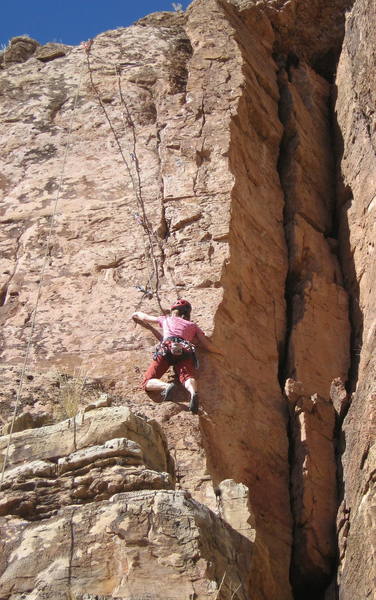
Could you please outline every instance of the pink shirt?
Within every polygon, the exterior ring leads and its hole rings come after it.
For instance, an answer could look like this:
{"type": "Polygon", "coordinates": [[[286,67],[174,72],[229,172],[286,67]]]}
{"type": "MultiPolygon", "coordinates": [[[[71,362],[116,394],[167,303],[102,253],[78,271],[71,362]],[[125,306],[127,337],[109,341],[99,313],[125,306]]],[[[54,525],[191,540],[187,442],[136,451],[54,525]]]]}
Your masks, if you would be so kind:
{"type": "Polygon", "coordinates": [[[164,340],[170,337],[180,337],[184,339],[189,341],[193,341],[198,332],[204,333],[202,331],[194,322],[188,321],[180,317],[174,316],[162,316],[158,318],[158,324],[162,327],[163,335],[164,340]]]}

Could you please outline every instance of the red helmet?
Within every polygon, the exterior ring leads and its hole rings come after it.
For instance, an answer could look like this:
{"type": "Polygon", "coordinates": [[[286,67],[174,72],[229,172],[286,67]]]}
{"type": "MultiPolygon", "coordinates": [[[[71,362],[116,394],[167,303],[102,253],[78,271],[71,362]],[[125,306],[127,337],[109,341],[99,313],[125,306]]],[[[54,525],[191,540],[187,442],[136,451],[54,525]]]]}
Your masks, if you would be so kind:
{"type": "Polygon", "coordinates": [[[171,310],[179,308],[180,309],[184,309],[184,311],[189,312],[191,311],[192,307],[190,303],[186,300],[182,299],[178,299],[171,307],[171,310]]]}

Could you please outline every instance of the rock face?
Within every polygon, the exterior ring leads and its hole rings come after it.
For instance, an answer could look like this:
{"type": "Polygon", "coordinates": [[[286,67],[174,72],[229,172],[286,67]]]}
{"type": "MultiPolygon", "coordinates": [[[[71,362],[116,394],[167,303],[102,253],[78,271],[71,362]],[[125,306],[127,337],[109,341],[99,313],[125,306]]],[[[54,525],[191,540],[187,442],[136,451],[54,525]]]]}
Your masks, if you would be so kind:
{"type": "Polygon", "coordinates": [[[286,266],[282,193],[276,168],[282,127],[278,117],[278,88],[272,55],[273,31],[261,13],[253,17],[261,23],[255,39],[248,39],[248,29],[231,6],[199,2],[192,7],[183,30],[179,22],[147,20],[127,30],[119,30],[99,36],[90,50],[89,65],[83,48],[73,49],[66,58],[36,67],[34,59],[7,71],[4,84],[10,94],[17,81],[17,68],[43,93],[44,106],[39,98],[12,109],[12,121],[6,124],[9,158],[3,174],[9,190],[4,206],[5,227],[15,234],[4,269],[3,359],[8,364],[22,360],[22,340],[27,339],[43,255],[37,259],[27,251],[46,235],[54,197],[60,194],[53,244],[48,261],[30,359],[37,369],[53,366],[66,371],[86,356],[82,369],[92,377],[106,378],[114,393],[141,403],[143,412],[150,415],[162,411],[137,392],[141,376],[140,371],[154,342],[128,322],[131,312],[138,304],[143,310],[159,311],[157,296],[166,308],[179,294],[188,295],[195,308],[195,319],[226,350],[226,361],[202,357],[202,406],[206,413],[201,430],[193,424],[191,442],[182,427],[179,440],[175,428],[185,415],[167,416],[166,433],[173,454],[178,457],[179,483],[200,499],[206,495],[215,507],[215,496],[207,487],[229,477],[252,488],[254,511],[260,514],[254,577],[273,595],[290,596],[288,577],[291,529],[288,484],[286,416],[278,378],[278,345],[284,341],[284,281],[286,266]],[[24,161],[25,136],[33,136],[26,114],[15,116],[17,110],[38,111],[38,144],[27,144],[30,160],[24,161]],[[245,90],[246,79],[254,79],[270,122],[260,128],[260,99],[245,90]],[[72,116],[74,120],[62,189],[58,192],[64,154],[72,116]],[[265,161],[251,179],[247,178],[247,164],[261,152],[265,161]],[[152,301],[141,295],[136,286],[154,291],[152,301]],[[247,265],[241,258],[243,242],[251,259],[247,265]],[[75,111],[74,99],[81,72],[82,80],[75,111]],[[252,146],[242,144],[243,135],[251,136],[252,146]],[[206,31],[210,13],[210,36],[203,38],[203,27],[206,31]],[[120,86],[113,64],[120,64],[120,86]],[[26,168],[26,188],[19,178],[26,168]],[[118,141],[124,151],[126,165],[119,152],[118,141]],[[267,516],[263,514],[267,498],[270,505],[267,516]],[[25,193],[25,204],[15,200],[25,193]],[[268,186],[259,187],[270,174],[268,186]],[[265,284],[265,269],[272,286],[265,284]],[[267,258],[272,239],[272,258],[267,258]],[[248,326],[238,328],[242,318],[248,326]],[[116,142],[108,121],[118,136],[116,142]],[[40,188],[48,195],[42,201],[40,188]],[[271,320],[274,328],[264,327],[271,320]]]}
{"type": "Polygon", "coordinates": [[[376,16],[376,7],[371,1],[356,1],[346,20],[346,33],[336,78],[337,96],[335,107],[337,123],[337,140],[339,156],[338,173],[339,230],[340,246],[345,277],[351,300],[352,333],[351,404],[343,424],[340,449],[341,469],[341,503],[338,515],[340,565],[339,570],[340,599],[345,600],[372,596],[376,574],[375,557],[375,527],[373,514],[375,509],[375,443],[376,307],[374,288],[375,275],[376,193],[375,153],[376,141],[374,108],[375,104],[376,57],[375,52],[375,29],[372,25],[376,16]],[[368,547],[365,556],[365,543],[368,547]]]}
{"type": "Polygon", "coordinates": [[[9,541],[6,553],[2,553],[0,565],[2,571],[1,586],[3,597],[13,599],[31,590],[35,598],[56,598],[71,594],[75,598],[121,598],[126,599],[147,598],[173,600],[189,600],[193,597],[208,600],[219,597],[228,600],[236,594],[239,599],[244,600],[249,597],[242,578],[249,568],[250,543],[239,535],[205,507],[196,503],[182,492],[162,491],[118,494],[109,501],[83,508],[79,507],[65,508],[46,522],[29,524],[21,520],[7,522],[9,541]],[[236,540],[239,560],[234,561],[234,544],[236,540]],[[226,572],[231,564],[231,573],[226,572]],[[22,578],[17,575],[22,571],[22,578]]]}
{"type": "MultiPolygon", "coordinates": [[[[356,0],[344,26],[348,0],[310,1],[195,0],[185,14],[159,13],[144,18],[130,28],[106,32],[84,47],[58,48],[17,37],[3,54],[0,88],[0,139],[5,159],[1,170],[0,299],[2,382],[0,414],[7,431],[12,413],[51,414],[62,402],[62,376],[79,381],[76,409],[90,403],[85,394],[87,383],[112,396],[119,425],[114,434],[111,408],[101,408],[104,421],[88,446],[91,412],[49,428],[48,445],[37,429],[14,433],[2,500],[4,518],[20,532],[25,519],[46,517],[78,525],[86,508],[95,519],[120,518],[131,488],[143,491],[137,511],[152,511],[158,502],[176,502],[198,527],[197,509],[212,524],[210,510],[218,512],[254,550],[231,579],[221,571],[226,558],[209,558],[202,585],[191,586],[199,572],[181,562],[183,537],[173,534],[177,569],[188,568],[183,594],[206,598],[248,597],[254,600],[306,600],[313,591],[319,597],[335,572],[335,509],[340,504],[338,516],[340,566],[338,580],[340,600],[368,597],[371,573],[367,561],[360,562],[358,531],[368,536],[372,488],[372,399],[374,374],[374,299],[371,293],[374,270],[374,85],[374,33],[371,24],[375,8],[368,0],[356,0]],[[159,315],[178,297],[187,297],[193,304],[193,318],[223,351],[224,357],[200,352],[200,415],[190,415],[182,388],[165,404],[138,389],[155,341],[152,334],[135,326],[129,317],[136,308],[159,315]],[[158,462],[144,439],[133,438],[123,419],[124,404],[139,419],[156,420],[164,430],[165,442],[152,439],[151,447],[161,447],[158,462]],[[301,388],[292,411],[283,391],[286,378],[293,378],[301,388]],[[23,440],[34,439],[35,455],[28,457],[23,440]],[[336,491],[333,457],[335,443],[339,460],[336,491]],[[78,418],[83,444],[75,433],[78,418]],[[335,429],[332,402],[338,414],[335,429]]],[[[141,597],[137,581],[145,579],[144,567],[132,562],[132,591],[108,570],[109,589],[90,584],[86,597],[141,597]]],[[[82,543],[73,562],[62,558],[70,587],[73,567],[92,545],[82,543]]],[[[174,578],[158,552],[157,564],[168,583],[174,578]]],[[[71,548],[69,524],[60,538],[62,547],[71,548]]],[[[52,597],[62,590],[45,592],[36,582],[37,597],[52,597]]],[[[104,550],[94,544],[101,570],[104,550]]],[[[213,529],[228,530],[220,520],[213,529]]],[[[90,538],[90,524],[81,531],[90,538]]]]}
{"type": "Polygon", "coordinates": [[[339,376],[346,380],[349,364],[348,350],[350,334],[348,315],[348,297],[343,285],[341,269],[336,254],[337,242],[332,238],[333,226],[334,193],[333,178],[334,163],[331,145],[329,104],[330,86],[307,65],[294,66],[287,63],[281,65],[279,77],[281,94],[280,108],[282,121],[285,125],[280,162],[281,181],[285,192],[285,212],[286,234],[289,256],[289,270],[286,288],[290,334],[285,358],[287,375],[303,382],[308,394],[318,393],[324,398],[329,396],[328,382],[339,376]]]}
{"type": "MultiPolygon", "coordinates": [[[[49,427],[20,432],[12,437],[7,459],[12,468],[6,470],[0,493],[0,515],[18,515],[29,520],[37,520],[51,516],[62,506],[103,500],[123,491],[143,489],[170,489],[173,485],[172,472],[166,455],[164,439],[156,424],[152,426],[131,414],[128,408],[99,409],[49,427]]],[[[10,437],[5,436],[0,439],[0,452],[4,460],[10,437]]]]}
{"type": "MultiPolygon", "coordinates": [[[[25,593],[37,598],[56,598],[68,595],[75,598],[99,597],[132,599],[144,597],[188,600],[194,597],[202,599],[238,597],[245,600],[249,593],[249,573],[255,531],[245,524],[252,516],[250,512],[245,515],[229,496],[227,502],[229,512],[235,516],[239,532],[203,505],[193,501],[186,491],[172,491],[174,476],[166,472],[169,462],[159,425],[134,416],[127,408],[103,408],[56,425],[15,434],[10,446],[9,463],[0,491],[0,510],[3,547],[0,560],[0,585],[2,598],[14,599],[25,593]],[[121,434],[128,437],[106,439],[121,434]]],[[[5,435],[0,451],[3,455],[9,438],[5,435]]],[[[234,482],[226,482],[226,489],[238,489],[234,482]]],[[[247,503],[248,490],[243,486],[243,495],[247,503]]]]}
{"type": "Polygon", "coordinates": [[[336,557],[335,525],[337,504],[335,446],[334,438],[335,426],[335,411],[331,402],[321,398],[316,394],[310,398],[299,383],[289,378],[286,383],[285,391],[290,404],[291,416],[291,462],[292,466],[291,477],[291,498],[294,516],[294,541],[292,566],[295,594],[299,597],[304,594],[311,599],[319,597],[320,593],[330,582],[336,557]],[[307,594],[307,582],[310,582],[310,589],[307,594]]]}

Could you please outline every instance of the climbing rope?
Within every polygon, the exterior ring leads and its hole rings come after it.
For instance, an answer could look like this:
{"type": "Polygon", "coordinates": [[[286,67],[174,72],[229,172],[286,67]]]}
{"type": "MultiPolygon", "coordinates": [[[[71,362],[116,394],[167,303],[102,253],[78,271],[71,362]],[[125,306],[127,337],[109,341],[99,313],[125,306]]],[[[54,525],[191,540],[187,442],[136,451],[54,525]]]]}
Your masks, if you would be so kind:
{"type": "Polygon", "coordinates": [[[148,242],[147,248],[144,240],[145,254],[149,257],[155,281],[155,286],[153,291],[148,288],[152,278],[149,272],[149,280],[145,286],[136,286],[144,293],[144,297],[156,296],[158,306],[162,313],[164,312],[161,303],[159,293],[159,270],[158,261],[154,249],[153,237],[155,234],[146,213],[145,204],[142,192],[142,185],[140,173],[140,166],[137,151],[137,138],[135,125],[127,104],[125,100],[121,85],[121,64],[116,64],[114,68],[118,86],[119,96],[121,104],[124,108],[125,114],[124,122],[131,128],[132,136],[132,148],[130,154],[131,159],[135,166],[136,177],[134,177],[130,164],[124,152],[118,135],[100,95],[98,88],[94,81],[93,75],[93,71],[90,60],[91,47],[93,42],[91,41],[85,45],[87,67],[92,88],[96,96],[107,121],[119,151],[121,157],[131,181],[140,215],[135,215],[136,221],[142,226],[148,242]]]}
{"type": "Polygon", "coordinates": [[[125,122],[131,127],[133,144],[132,145],[132,149],[131,156],[134,160],[137,180],[137,189],[134,185],[134,189],[138,191],[138,199],[140,207],[141,207],[142,215],[141,225],[146,228],[149,243],[150,253],[154,264],[155,282],[155,292],[161,311],[163,312],[159,299],[159,279],[158,264],[154,252],[154,248],[152,238],[155,234],[147,217],[145,206],[142,195],[142,188],[139,162],[137,152],[137,143],[136,128],[127,104],[124,98],[121,85],[121,72],[118,66],[116,65],[117,80],[120,100],[124,108],[126,115],[125,122]]]}
{"type": "Polygon", "coordinates": [[[69,124],[60,178],[56,195],[53,206],[53,211],[51,216],[42,266],[39,275],[39,282],[36,299],[31,322],[29,338],[26,347],[25,355],[16,396],[15,406],[11,422],[10,429],[1,475],[0,483],[3,483],[6,466],[9,456],[9,451],[12,438],[15,420],[20,400],[31,349],[37,314],[45,272],[51,249],[51,243],[57,210],[63,184],[67,159],[71,141],[75,112],[80,91],[84,64],[84,60],[82,60],[80,68],[78,81],[74,98],[72,114],[69,124]]]}
{"type": "MultiPolygon", "coordinates": [[[[149,275],[149,280],[145,287],[136,286],[143,293],[143,297],[151,297],[155,294],[160,309],[163,314],[159,293],[159,274],[158,263],[154,250],[153,236],[155,235],[146,213],[142,190],[139,161],[137,153],[137,143],[136,128],[124,96],[121,86],[121,67],[129,65],[127,63],[115,65],[115,73],[117,78],[120,101],[125,110],[126,122],[130,127],[132,132],[132,149],[130,156],[135,165],[136,181],[122,148],[119,138],[110,118],[93,78],[89,54],[94,41],[90,40],[82,44],[85,52],[90,81],[99,103],[108,123],[132,183],[138,207],[141,213],[139,220],[147,237],[149,248],[145,248],[145,253],[149,256],[155,280],[155,290],[149,290],[149,284],[153,275],[149,275]]],[[[74,100],[72,114],[68,130],[60,178],[51,216],[43,261],[39,276],[39,282],[37,293],[24,360],[21,372],[5,455],[2,467],[0,483],[4,481],[4,476],[9,456],[9,451],[14,429],[15,420],[20,402],[26,372],[29,360],[38,309],[45,272],[51,249],[51,243],[57,210],[63,184],[67,159],[70,147],[75,113],[81,85],[84,61],[84,58],[81,63],[78,82],[74,100]]]]}

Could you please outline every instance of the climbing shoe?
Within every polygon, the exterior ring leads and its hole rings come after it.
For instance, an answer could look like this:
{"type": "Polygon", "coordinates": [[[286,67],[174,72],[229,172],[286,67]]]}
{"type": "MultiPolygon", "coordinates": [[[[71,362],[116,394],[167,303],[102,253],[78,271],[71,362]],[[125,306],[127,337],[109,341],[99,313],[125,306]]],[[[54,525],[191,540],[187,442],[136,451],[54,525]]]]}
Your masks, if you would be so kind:
{"type": "Polygon", "coordinates": [[[163,400],[168,401],[175,386],[175,384],[173,383],[171,383],[167,385],[167,386],[160,394],[163,400]]]}
{"type": "Polygon", "coordinates": [[[198,394],[196,393],[191,397],[189,405],[189,410],[194,414],[198,414],[199,402],[198,394]]]}

